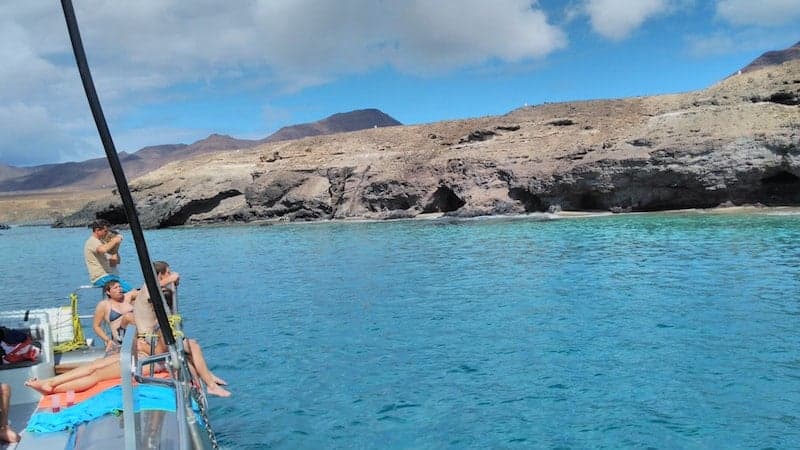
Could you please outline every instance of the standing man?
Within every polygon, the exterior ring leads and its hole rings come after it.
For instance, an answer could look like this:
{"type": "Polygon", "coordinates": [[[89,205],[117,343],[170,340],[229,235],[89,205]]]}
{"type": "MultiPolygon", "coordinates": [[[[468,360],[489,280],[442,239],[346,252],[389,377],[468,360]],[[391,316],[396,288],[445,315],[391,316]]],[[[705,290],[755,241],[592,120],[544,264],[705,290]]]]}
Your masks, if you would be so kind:
{"type": "Polygon", "coordinates": [[[110,223],[104,219],[98,219],[89,224],[93,232],[84,245],[84,257],[90,280],[94,286],[102,287],[109,281],[114,280],[119,282],[124,292],[131,291],[131,286],[119,277],[118,266],[120,262],[119,247],[122,241],[122,235],[110,230],[110,223]]]}

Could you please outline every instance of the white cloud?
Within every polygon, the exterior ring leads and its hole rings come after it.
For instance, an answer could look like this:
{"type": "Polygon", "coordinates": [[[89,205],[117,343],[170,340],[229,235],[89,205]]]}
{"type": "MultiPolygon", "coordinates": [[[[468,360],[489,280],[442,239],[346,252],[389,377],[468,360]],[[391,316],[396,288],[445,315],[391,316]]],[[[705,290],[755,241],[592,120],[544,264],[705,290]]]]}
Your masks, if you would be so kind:
{"type": "MultiPolygon", "coordinates": [[[[158,0],[121,1],[83,0],[74,3],[92,71],[106,114],[113,118],[143,102],[164,101],[169,89],[179,85],[230,82],[253,89],[252,75],[256,73],[260,89],[281,92],[322,84],[342,76],[388,66],[415,75],[438,74],[465,67],[478,67],[487,62],[516,62],[540,58],[566,46],[566,37],[530,0],[410,0],[401,2],[365,0],[256,0],[245,2],[158,0]]],[[[78,136],[67,146],[74,117],[89,118],[59,6],[51,2],[1,2],[0,11],[0,104],[43,111],[38,121],[31,115],[19,117],[29,122],[22,128],[41,126],[39,132],[12,134],[9,125],[0,129],[0,162],[19,162],[26,149],[51,145],[70,150],[52,150],[55,158],[62,159],[84,144],[78,136]],[[42,136],[53,133],[48,142],[42,136]]],[[[88,126],[80,131],[87,136],[94,131],[88,126]]]]}
{"type": "Polygon", "coordinates": [[[616,41],[622,40],[629,36],[634,30],[638,28],[647,20],[668,10],[670,4],[665,0],[587,0],[585,4],[585,11],[589,16],[593,30],[604,37],[616,41]]]}
{"type": "Polygon", "coordinates": [[[723,19],[735,25],[752,25],[769,27],[787,24],[800,19],[800,0],[719,0],[717,4],[717,15],[723,19]]]}
{"type": "Polygon", "coordinates": [[[256,69],[270,73],[283,82],[297,78],[309,83],[320,83],[340,74],[347,74],[390,64],[412,74],[427,73],[433,69],[446,71],[494,59],[514,61],[544,56],[566,45],[565,35],[549,23],[541,11],[532,8],[529,0],[422,0],[399,2],[386,2],[367,0],[263,0],[228,3],[222,9],[217,1],[192,2],[149,0],[108,3],[100,0],[86,0],[79,3],[78,17],[81,21],[88,53],[99,65],[111,64],[127,76],[132,72],[156,85],[182,80],[199,80],[205,77],[232,76],[256,69]],[[162,80],[144,77],[144,73],[151,74],[157,68],[162,80]]]}
{"type": "Polygon", "coordinates": [[[443,71],[456,67],[479,64],[491,59],[495,59],[512,62],[544,56],[566,45],[566,37],[560,30],[549,24],[543,12],[531,9],[527,1],[508,0],[502,3],[474,0],[470,1],[419,1],[404,5],[398,3],[396,14],[400,19],[392,33],[395,38],[384,49],[384,55],[394,65],[412,73],[443,71]]]}
{"type": "Polygon", "coordinates": [[[74,161],[102,155],[102,151],[98,148],[97,139],[88,138],[75,133],[74,122],[62,122],[55,120],[43,106],[16,103],[8,105],[0,105],[0,163],[12,162],[18,166],[36,165],[58,161],[74,161]]]}
{"type": "Polygon", "coordinates": [[[727,34],[717,34],[705,36],[689,36],[686,40],[690,55],[699,58],[711,56],[728,54],[736,50],[738,44],[734,36],[727,34]]]}
{"type": "Polygon", "coordinates": [[[720,31],[706,35],[691,35],[684,38],[689,53],[692,57],[701,58],[716,57],[722,55],[740,54],[743,52],[755,54],[768,50],[779,50],[796,43],[791,40],[787,41],[786,29],[778,28],[771,30],[754,29],[750,27],[740,29],[720,31]]]}

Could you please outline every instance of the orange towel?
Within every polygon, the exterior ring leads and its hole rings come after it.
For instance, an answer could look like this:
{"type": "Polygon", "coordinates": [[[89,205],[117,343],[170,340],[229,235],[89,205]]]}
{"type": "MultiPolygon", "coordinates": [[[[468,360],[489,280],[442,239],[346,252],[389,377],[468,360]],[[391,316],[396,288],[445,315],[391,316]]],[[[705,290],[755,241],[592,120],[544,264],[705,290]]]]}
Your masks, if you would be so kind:
{"type": "MultiPolygon", "coordinates": [[[[121,384],[121,378],[115,378],[107,380],[101,381],[91,388],[81,392],[75,392],[75,398],[74,403],[77,404],[102,392],[110,388],[121,384]]],[[[55,394],[44,395],[40,400],[37,408],[44,410],[51,410],[54,397],[59,397],[61,409],[67,407],[66,402],[66,393],[53,393],[55,394]]],[[[155,378],[169,378],[169,372],[159,372],[155,374],[155,378]]]]}

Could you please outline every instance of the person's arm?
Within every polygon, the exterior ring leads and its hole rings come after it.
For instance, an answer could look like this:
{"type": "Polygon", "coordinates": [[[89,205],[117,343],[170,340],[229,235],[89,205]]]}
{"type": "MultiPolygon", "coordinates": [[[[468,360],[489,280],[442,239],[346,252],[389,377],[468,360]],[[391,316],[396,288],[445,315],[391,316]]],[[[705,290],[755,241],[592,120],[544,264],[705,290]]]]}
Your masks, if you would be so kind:
{"type": "Polygon", "coordinates": [[[106,308],[107,302],[101,301],[97,306],[94,314],[93,323],[93,329],[96,335],[101,338],[104,342],[104,348],[108,351],[111,347],[113,343],[110,337],[106,334],[104,328],[103,330],[102,324],[105,319],[106,313],[106,308]]]}
{"type": "Polygon", "coordinates": [[[132,290],[125,294],[124,298],[123,303],[132,304],[136,299],[140,291],[139,289],[132,289],[132,290]]]}
{"type": "Polygon", "coordinates": [[[108,249],[107,253],[114,255],[118,255],[120,245],[121,245],[122,238],[122,234],[115,234],[114,237],[119,236],[120,239],[119,239],[115,245],[108,249]]]}
{"type": "Polygon", "coordinates": [[[100,245],[95,248],[95,253],[99,254],[103,254],[108,253],[116,246],[120,244],[122,240],[122,234],[117,234],[110,239],[106,242],[100,245]]]}

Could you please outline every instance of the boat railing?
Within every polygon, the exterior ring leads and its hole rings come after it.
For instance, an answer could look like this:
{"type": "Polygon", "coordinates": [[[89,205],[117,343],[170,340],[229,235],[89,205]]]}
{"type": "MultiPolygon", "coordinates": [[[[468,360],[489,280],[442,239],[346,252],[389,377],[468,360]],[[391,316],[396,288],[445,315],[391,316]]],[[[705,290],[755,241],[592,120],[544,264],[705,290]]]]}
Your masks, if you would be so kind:
{"type": "MultiPolygon", "coordinates": [[[[152,377],[142,376],[143,361],[139,361],[137,348],[136,329],[132,324],[126,328],[120,355],[122,379],[123,405],[124,440],[126,449],[136,449],[137,437],[140,433],[139,427],[135,417],[135,405],[133,387],[133,379],[142,384],[151,383],[165,384],[175,389],[176,411],[178,430],[178,440],[180,450],[187,450],[191,448],[202,448],[202,446],[190,445],[190,434],[187,407],[191,412],[191,405],[186,403],[188,396],[184,394],[183,384],[175,370],[170,370],[172,378],[168,380],[163,380],[152,377]],[[131,367],[127,365],[126,361],[132,361],[131,367]]],[[[168,353],[143,358],[147,363],[156,362],[163,362],[167,368],[171,368],[171,359],[168,353]]]]}
{"type": "Polygon", "coordinates": [[[133,381],[143,384],[157,384],[173,388],[175,394],[179,441],[180,449],[218,448],[214,433],[208,420],[206,400],[185,359],[182,338],[176,341],[177,353],[167,352],[139,358],[135,326],[129,325],[126,329],[121,349],[121,361],[131,361],[131,367],[122,366],[123,408],[123,421],[125,425],[125,436],[126,448],[136,448],[127,446],[127,442],[134,442],[140,431],[135,420],[134,412],[133,381]],[[169,370],[170,378],[160,378],[155,376],[156,365],[169,370]],[[197,416],[192,406],[194,398],[203,421],[198,425],[197,416]],[[145,366],[150,368],[149,375],[145,375],[145,366]]]}
{"type": "Polygon", "coordinates": [[[121,383],[123,397],[123,414],[124,434],[125,450],[135,450],[137,447],[137,438],[140,432],[137,421],[135,419],[133,385],[131,367],[126,363],[129,361],[134,361],[137,354],[136,348],[137,342],[134,338],[135,332],[135,326],[133,331],[129,333],[126,331],[120,351],[121,383]]]}

